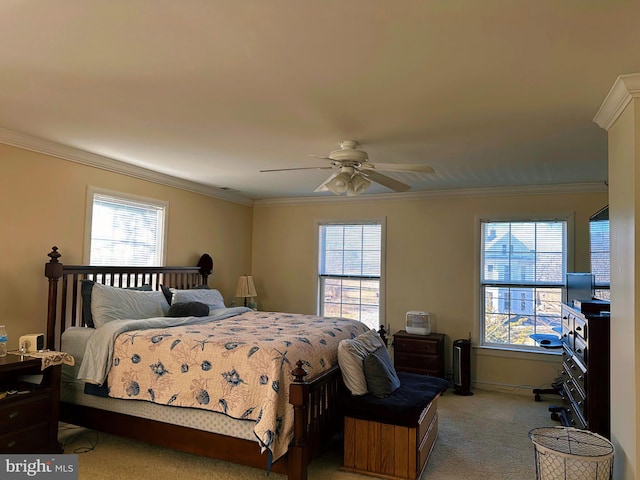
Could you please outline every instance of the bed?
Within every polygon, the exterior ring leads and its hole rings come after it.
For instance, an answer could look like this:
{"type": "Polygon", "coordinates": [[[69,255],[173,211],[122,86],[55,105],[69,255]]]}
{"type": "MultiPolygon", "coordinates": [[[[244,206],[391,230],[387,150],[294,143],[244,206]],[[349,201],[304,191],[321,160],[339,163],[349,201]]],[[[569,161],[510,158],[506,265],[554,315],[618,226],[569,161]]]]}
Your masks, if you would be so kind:
{"type": "Polygon", "coordinates": [[[167,312],[148,318],[120,319],[122,310],[107,310],[117,321],[104,321],[103,316],[92,318],[90,312],[98,308],[87,309],[84,287],[91,283],[95,292],[88,298],[108,299],[107,306],[112,306],[119,295],[156,300],[159,295],[173,294],[175,307],[195,302],[175,302],[178,295],[192,295],[205,288],[212,269],[211,257],[205,254],[195,267],[110,267],[63,265],[57,247],[52,247],[44,273],[48,280],[47,347],[62,350],[76,357],[76,365],[63,371],[60,412],[61,421],[188,452],[285,474],[292,480],[306,480],[308,464],[325,442],[343,426],[339,397],[345,393],[337,360],[337,344],[341,339],[352,338],[368,330],[364,324],[350,320],[271,312],[255,312],[243,307],[233,308],[210,304],[208,312],[196,315],[165,316],[167,312]],[[104,355],[105,362],[93,362],[104,355]]]}

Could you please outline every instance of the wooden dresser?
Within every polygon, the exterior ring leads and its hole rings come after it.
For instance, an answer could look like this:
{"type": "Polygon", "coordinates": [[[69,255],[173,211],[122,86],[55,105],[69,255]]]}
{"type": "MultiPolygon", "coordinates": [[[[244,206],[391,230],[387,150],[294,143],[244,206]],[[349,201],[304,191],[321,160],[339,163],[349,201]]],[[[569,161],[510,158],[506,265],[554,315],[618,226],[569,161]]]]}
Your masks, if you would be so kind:
{"type": "Polygon", "coordinates": [[[416,373],[445,378],[445,353],[444,346],[445,334],[433,333],[426,335],[412,335],[403,330],[393,334],[394,360],[394,364],[396,371],[416,373]]]}
{"type": "Polygon", "coordinates": [[[12,391],[0,400],[0,453],[61,453],[57,438],[58,432],[60,377],[60,365],[48,367],[45,371],[41,371],[41,359],[25,356],[23,360],[19,355],[8,354],[4,357],[0,357],[0,392],[12,391]],[[26,383],[18,378],[25,375],[32,376],[44,375],[41,384],[26,383]]]}
{"type": "Polygon", "coordinates": [[[562,338],[563,346],[562,393],[565,409],[561,417],[562,424],[592,431],[610,439],[610,316],[597,313],[586,313],[562,304],[562,338]]]}

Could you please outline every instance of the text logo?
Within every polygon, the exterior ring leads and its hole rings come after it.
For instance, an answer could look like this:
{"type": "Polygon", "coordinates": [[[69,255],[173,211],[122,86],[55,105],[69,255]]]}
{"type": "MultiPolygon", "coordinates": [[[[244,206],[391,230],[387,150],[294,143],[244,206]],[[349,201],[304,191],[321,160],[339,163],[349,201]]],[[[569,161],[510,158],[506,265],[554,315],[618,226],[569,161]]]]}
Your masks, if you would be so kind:
{"type": "Polygon", "coordinates": [[[4,455],[0,464],[0,478],[11,480],[26,479],[59,480],[78,480],[78,455],[16,455],[4,455]]]}

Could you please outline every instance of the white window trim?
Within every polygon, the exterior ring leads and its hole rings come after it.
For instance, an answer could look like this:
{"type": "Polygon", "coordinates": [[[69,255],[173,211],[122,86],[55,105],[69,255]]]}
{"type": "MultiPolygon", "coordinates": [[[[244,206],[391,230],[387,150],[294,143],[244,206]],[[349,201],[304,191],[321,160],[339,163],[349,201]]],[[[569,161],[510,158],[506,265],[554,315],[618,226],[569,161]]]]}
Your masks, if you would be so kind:
{"type": "Polygon", "coordinates": [[[159,206],[164,208],[164,220],[162,254],[162,265],[166,265],[169,212],[169,202],[162,200],[106,189],[89,185],[87,189],[85,207],[85,226],[84,237],[83,264],[89,265],[90,261],[91,249],[92,219],[94,194],[99,194],[141,202],[159,206]]]}
{"type": "Polygon", "coordinates": [[[513,215],[506,214],[492,215],[476,215],[474,233],[474,293],[473,297],[474,307],[474,328],[478,341],[474,343],[474,348],[496,351],[505,351],[554,355],[558,352],[538,346],[517,347],[513,345],[498,346],[494,345],[486,345],[482,344],[484,325],[480,294],[482,288],[481,273],[481,264],[482,256],[481,247],[482,223],[492,221],[509,221],[513,222],[524,221],[542,221],[555,219],[566,221],[566,257],[567,272],[574,272],[575,232],[575,212],[557,212],[552,214],[536,213],[525,215],[521,213],[513,215]]]}
{"type": "Polygon", "coordinates": [[[381,226],[381,263],[379,293],[380,293],[379,302],[379,325],[384,325],[388,333],[390,327],[386,322],[386,217],[375,217],[366,219],[359,218],[357,219],[316,219],[314,236],[315,250],[314,260],[315,264],[314,272],[315,272],[314,280],[316,284],[316,314],[319,314],[321,307],[321,285],[318,259],[320,252],[319,236],[320,230],[320,226],[324,224],[361,224],[370,223],[368,224],[379,223],[381,226]]]}

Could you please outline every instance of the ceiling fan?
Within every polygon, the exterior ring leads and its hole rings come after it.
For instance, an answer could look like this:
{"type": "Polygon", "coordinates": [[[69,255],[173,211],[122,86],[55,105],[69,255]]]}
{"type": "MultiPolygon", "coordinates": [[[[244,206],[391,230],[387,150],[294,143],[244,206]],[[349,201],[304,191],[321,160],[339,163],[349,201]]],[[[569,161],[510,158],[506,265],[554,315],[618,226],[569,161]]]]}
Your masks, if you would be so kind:
{"type": "Polygon", "coordinates": [[[339,169],[314,190],[318,192],[329,191],[337,195],[345,193],[349,196],[354,196],[362,193],[367,190],[370,185],[371,181],[375,182],[397,192],[406,192],[412,187],[385,175],[381,171],[395,172],[434,173],[433,169],[427,165],[407,164],[373,163],[369,162],[368,155],[365,151],[358,149],[359,144],[355,141],[345,140],[340,143],[340,149],[332,150],[327,157],[312,155],[317,158],[329,160],[332,166],[304,167],[261,170],[259,172],[271,172],[316,169],[339,169]]]}

